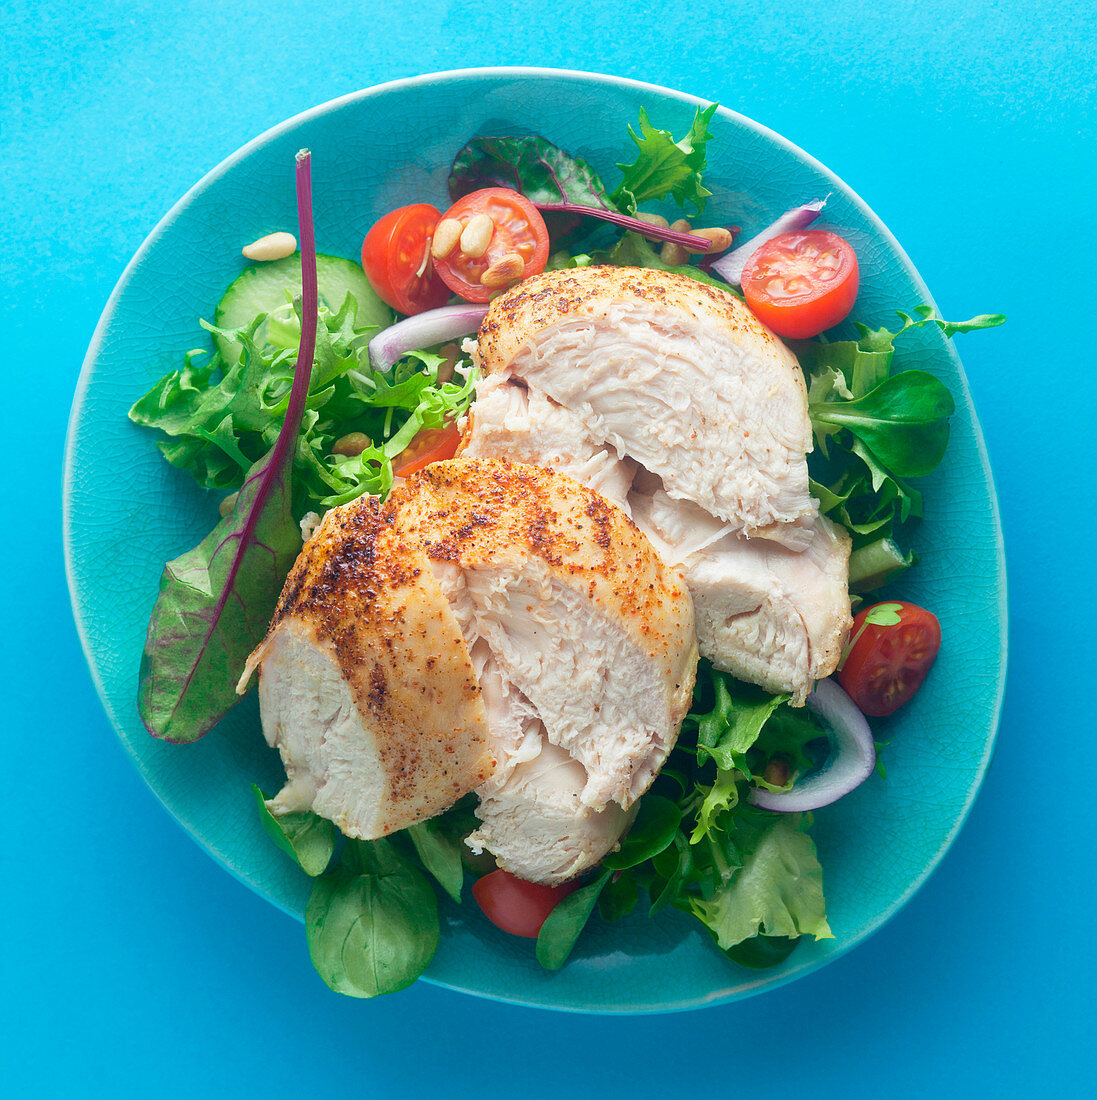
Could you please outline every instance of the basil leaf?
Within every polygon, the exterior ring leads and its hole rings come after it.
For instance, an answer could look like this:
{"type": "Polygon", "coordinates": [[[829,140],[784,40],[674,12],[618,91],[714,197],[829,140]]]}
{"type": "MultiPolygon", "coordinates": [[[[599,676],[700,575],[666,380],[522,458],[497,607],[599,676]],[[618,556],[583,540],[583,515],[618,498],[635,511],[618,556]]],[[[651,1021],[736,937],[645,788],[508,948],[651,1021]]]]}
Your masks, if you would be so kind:
{"type": "Polygon", "coordinates": [[[545,970],[558,970],[565,963],[596,905],[600,895],[612,875],[611,870],[606,870],[598,878],[567,897],[554,908],[542,926],[536,941],[536,957],[545,970]]]}
{"type": "Polygon", "coordinates": [[[603,861],[603,866],[615,870],[621,870],[635,866],[656,855],[672,844],[682,818],[682,812],[674,802],[660,795],[648,793],[641,799],[636,817],[618,850],[607,855],[603,861]]]}
{"type": "Polygon", "coordinates": [[[272,814],[267,805],[268,799],[256,784],[250,785],[258,803],[261,824],[277,846],[288,855],[312,878],[322,874],[329,864],[334,851],[338,831],[332,822],[311,812],[292,813],[278,816],[272,814]]]}
{"type": "Polygon", "coordinates": [[[325,982],[336,992],[366,998],[405,989],[421,975],[433,957],[440,939],[436,895],[424,875],[401,857],[388,841],[348,841],[342,862],[316,880],[305,912],[306,933],[312,962],[325,982]]]}
{"type": "Polygon", "coordinates": [[[411,840],[422,863],[455,902],[460,903],[464,874],[461,852],[462,844],[460,838],[442,833],[432,821],[426,821],[408,827],[405,831],[411,840]]]}

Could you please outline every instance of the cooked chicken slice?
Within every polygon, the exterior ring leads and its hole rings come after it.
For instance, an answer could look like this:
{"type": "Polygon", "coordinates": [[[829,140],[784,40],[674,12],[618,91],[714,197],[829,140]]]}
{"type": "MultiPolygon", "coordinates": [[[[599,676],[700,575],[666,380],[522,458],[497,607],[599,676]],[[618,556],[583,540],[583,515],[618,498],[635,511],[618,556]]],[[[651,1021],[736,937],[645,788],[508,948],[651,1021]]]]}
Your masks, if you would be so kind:
{"type": "MultiPolygon", "coordinates": [[[[795,552],[772,542],[735,535],[733,526],[690,502],[670,499],[658,477],[642,469],[630,471],[631,488],[625,507],[667,564],[678,566],[694,599],[699,652],[720,668],[775,692],[791,692],[794,704],[802,704],[814,681],[833,672],[851,622],[847,584],[849,538],[822,517],[811,528],[806,549],[795,552]]],[[[576,416],[547,399],[527,400],[519,382],[496,382],[483,405],[479,401],[464,444],[470,453],[485,448],[505,457],[511,442],[522,458],[546,465],[558,463],[560,454],[575,456],[572,466],[580,480],[588,455],[597,449],[576,416]],[[511,414],[515,405],[522,409],[521,418],[511,414]]]]}
{"type": "Polygon", "coordinates": [[[693,597],[699,651],[716,666],[775,693],[791,692],[793,705],[802,705],[815,681],[831,674],[836,666],[851,623],[848,583],[849,535],[822,516],[816,518],[809,547],[799,552],[762,540],[748,540],[721,530],[719,523],[696,506],[673,500],[660,489],[649,495],[631,494],[632,517],[668,562],[679,565],[693,597]]]}
{"type": "Polygon", "coordinates": [[[461,459],[434,464],[411,479],[400,497],[401,526],[435,561],[459,566],[472,608],[477,636],[484,639],[505,676],[534,706],[551,743],[566,749],[587,771],[582,803],[600,811],[612,800],[627,807],[645,790],[672,747],[691,696],[696,655],[690,596],[624,513],[570,478],[534,467],[486,460],[461,459]]]}
{"type": "Polygon", "coordinates": [[[692,501],[748,536],[761,536],[798,548],[807,544],[817,508],[809,493],[806,454],[812,447],[804,379],[793,355],[734,295],[683,276],[651,269],[596,267],[543,273],[519,284],[493,302],[478,334],[478,358],[487,372],[515,376],[574,413],[597,444],[607,444],[660,476],[671,498],[692,501]]]}
{"type": "Polygon", "coordinates": [[[530,466],[463,459],[433,465],[408,479],[383,505],[366,498],[329,513],[291,572],[267,637],[251,657],[245,678],[258,667],[264,732],[285,760],[288,782],[272,806],[276,813],[309,808],[334,820],[349,836],[376,837],[438,812],[469,790],[480,789],[484,819],[478,840],[530,879],[558,881],[592,865],[616,842],[630,806],[650,782],[672,747],[691,696],[696,658],[691,602],[686,590],[620,510],[570,478],[530,466]]]}
{"type": "Polygon", "coordinates": [[[600,812],[583,803],[582,795],[587,780],[583,766],[564,749],[546,742],[537,756],[516,766],[500,789],[493,793],[482,792],[477,814],[483,824],[466,841],[474,852],[491,851],[501,868],[520,877],[552,886],[573,878],[597,863],[613,848],[634,814],[612,801],[600,812]]]}
{"type": "Polygon", "coordinates": [[[250,657],[240,689],[258,667],[263,734],[281,753],[289,782],[271,803],[275,814],[309,809],[332,820],[348,836],[373,839],[439,813],[482,782],[491,772],[484,704],[458,623],[422,549],[408,540],[398,526],[398,509],[367,497],[329,512],[304,548],[287,579],[266,638],[250,657]]]}
{"type": "Polygon", "coordinates": [[[611,447],[595,442],[576,416],[535,389],[531,390],[519,381],[500,375],[487,375],[476,385],[477,396],[459,454],[465,457],[501,458],[513,462],[526,462],[551,468],[572,477],[627,511],[626,499],[637,466],[630,459],[621,459],[611,447]]]}

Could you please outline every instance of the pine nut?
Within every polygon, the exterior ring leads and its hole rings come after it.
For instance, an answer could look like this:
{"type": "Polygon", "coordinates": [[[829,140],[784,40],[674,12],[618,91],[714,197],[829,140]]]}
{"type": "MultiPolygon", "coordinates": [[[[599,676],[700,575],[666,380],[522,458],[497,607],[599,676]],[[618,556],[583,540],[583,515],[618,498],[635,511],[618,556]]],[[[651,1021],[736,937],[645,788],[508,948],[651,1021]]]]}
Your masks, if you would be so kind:
{"type": "Polygon", "coordinates": [[[276,232],[260,238],[242,249],[242,254],[249,259],[259,261],[271,261],[285,258],[293,254],[297,248],[297,241],[292,234],[285,232],[276,232]]]}
{"type": "MultiPolygon", "coordinates": [[[[710,243],[708,248],[704,250],[704,254],[712,254],[722,252],[730,247],[733,239],[730,231],[722,227],[714,227],[715,228],[696,229],[689,231],[694,235],[707,239],[710,243]]],[[[699,253],[703,250],[690,248],[686,250],[694,254],[699,253]]]]}
{"type": "Polygon", "coordinates": [[[443,259],[451,253],[461,237],[462,231],[461,223],[457,219],[449,218],[444,218],[436,225],[431,245],[431,254],[435,260],[443,259]]]}
{"type": "Polygon", "coordinates": [[[669,223],[667,219],[661,215],[653,213],[641,213],[639,212],[635,215],[637,219],[658,227],[669,228],[669,223]]]}
{"type": "Polygon", "coordinates": [[[460,249],[469,258],[478,259],[486,252],[494,232],[495,226],[491,217],[482,213],[473,216],[464,227],[460,235],[460,249]]]}
{"type": "MultiPolygon", "coordinates": [[[[660,252],[660,260],[669,266],[680,266],[687,263],[689,254],[683,246],[675,242],[666,242],[660,252]]],[[[692,232],[690,223],[684,219],[678,219],[668,227],[678,232],[688,233],[692,232]]]]}
{"type": "Polygon", "coordinates": [[[480,279],[481,285],[491,288],[497,288],[506,286],[520,279],[524,273],[525,263],[521,256],[515,252],[507,254],[489,266],[481,275],[480,279]]]}
{"type": "Polygon", "coordinates": [[[357,456],[372,445],[370,438],[362,432],[351,432],[337,439],[332,448],[333,453],[345,456],[357,456]]]}
{"type": "Polygon", "coordinates": [[[239,494],[238,492],[234,492],[222,500],[219,504],[219,513],[223,519],[230,515],[234,510],[239,494]]]}

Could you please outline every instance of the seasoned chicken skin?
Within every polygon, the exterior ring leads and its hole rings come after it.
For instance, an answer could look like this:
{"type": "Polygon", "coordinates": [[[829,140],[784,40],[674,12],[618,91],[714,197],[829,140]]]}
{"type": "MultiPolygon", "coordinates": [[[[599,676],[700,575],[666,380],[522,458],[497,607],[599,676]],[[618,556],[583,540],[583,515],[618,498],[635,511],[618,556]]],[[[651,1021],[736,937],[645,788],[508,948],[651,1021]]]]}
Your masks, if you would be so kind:
{"type": "Polygon", "coordinates": [[[517,377],[575,415],[597,444],[607,444],[659,476],[671,498],[692,501],[746,536],[769,538],[799,549],[807,544],[817,508],[809,493],[806,453],[812,448],[804,380],[794,356],[735,296],[682,275],[639,268],[593,267],[543,273],[520,283],[493,302],[478,334],[478,357],[487,372],[517,377]]]}
{"type": "Polygon", "coordinates": [[[632,805],[649,784],[673,746],[692,693],[696,651],[691,597],[621,510],[568,477],[530,466],[469,458],[430,465],[394,491],[384,505],[367,498],[329,512],[289,577],[268,635],[248,664],[259,669],[264,733],[283,755],[289,781],[274,803],[275,811],[309,808],[333,819],[348,835],[373,838],[439,812],[469,790],[480,791],[482,826],[469,842],[495,852],[501,865],[536,881],[559,882],[593,865],[616,843],[632,805]]]}
{"type": "Polygon", "coordinates": [[[257,668],[263,730],[268,742],[280,750],[288,783],[270,804],[274,813],[310,810],[333,821],[348,836],[373,839],[440,813],[492,773],[486,713],[472,665],[453,611],[432,572],[427,554],[401,527],[397,502],[367,497],[328,512],[288,576],[266,637],[250,657],[239,691],[257,668]]]}

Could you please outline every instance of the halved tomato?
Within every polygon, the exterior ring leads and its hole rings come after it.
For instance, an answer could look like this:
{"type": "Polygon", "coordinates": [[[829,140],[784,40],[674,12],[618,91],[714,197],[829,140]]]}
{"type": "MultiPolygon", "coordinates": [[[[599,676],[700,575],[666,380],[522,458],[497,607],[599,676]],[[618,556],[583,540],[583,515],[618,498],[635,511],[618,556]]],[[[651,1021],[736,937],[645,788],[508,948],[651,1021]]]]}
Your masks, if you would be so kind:
{"type": "Polygon", "coordinates": [[[434,462],[452,458],[456,452],[462,435],[456,424],[452,423],[441,428],[423,430],[415,435],[410,445],[393,460],[393,476],[405,477],[434,462]]]}
{"type": "Polygon", "coordinates": [[[578,888],[579,882],[570,882],[554,887],[533,883],[517,877],[503,870],[496,870],[476,881],[472,888],[473,896],[489,921],[509,934],[527,938],[536,938],[544,922],[558,903],[578,888]]]}
{"type": "Polygon", "coordinates": [[[438,210],[429,204],[413,204],[392,211],[380,219],[368,232],[362,245],[362,266],[374,290],[388,305],[404,314],[411,315],[442,306],[450,297],[450,290],[436,275],[430,256],[430,246],[435,227],[440,217],[438,210]]]}
{"type": "Polygon", "coordinates": [[[851,635],[853,642],[837,675],[839,683],[863,713],[870,716],[888,716],[913,696],[921,686],[940,649],[941,633],[939,622],[932,613],[914,604],[896,602],[875,605],[864,609],[854,618],[851,635]]]}
{"type": "Polygon", "coordinates": [[[803,230],[781,234],[765,242],[750,256],[743,270],[741,286],[747,304],[759,319],[781,337],[804,338],[814,336],[843,320],[853,307],[859,287],[859,270],[854,248],[837,234],[822,230],[803,230]]]}
{"type": "Polygon", "coordinates": [[[438,274],[455,293],[471,302],[486,302],[509,285],[544,269],[549,253],[549,235],[543,217],[533,204],[520,193],[504,188],[488,188],[471,193],[458,200],[443,216],[443,220],[452,220],[464,227],[478,214],[491,219],[490,236],[484,251],[475,255],[466,254],[458,240],[445,256],[439,257],[436,252],[434,262],[438,274]],[[502,274],[499,281],[492,278],[490,269],[501,270],[500,262],[510,260],[512,275],[502,274]],[[488,286],[482,281],[486,272],[489,276],[488,286]]]}

